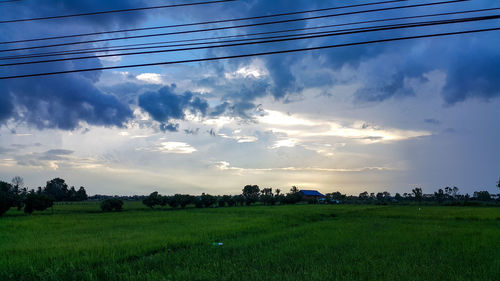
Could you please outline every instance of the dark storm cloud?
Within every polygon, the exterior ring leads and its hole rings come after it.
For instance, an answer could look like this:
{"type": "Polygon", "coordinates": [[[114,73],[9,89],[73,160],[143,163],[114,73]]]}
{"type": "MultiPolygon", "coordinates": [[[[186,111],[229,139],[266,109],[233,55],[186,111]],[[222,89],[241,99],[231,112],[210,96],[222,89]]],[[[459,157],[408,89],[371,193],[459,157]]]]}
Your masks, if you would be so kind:
{"type": "MultiPolygon", "coordinates": [[[[309,53],[310,58],[309,64],[340,72],[346,67],[351,68],[355,73],[355,79],[347,82],[357,82],[360,86],[355,95],[355,102],[381,102],[394,97],[406,97],[415,95],[414,89],[407,83],[411,79],[422,82],[426,81],[425,75],[431,71],[438,70],[446,74],[445,86],[442,93],[445,104],[451,105],[472,98],[487,100],[500,96],[500,56],[497,49],[500,44],[500,37],[496,31],[491,33],[473,34],[451,37],[405,41],[394,43],[366,45],[354,47],[338,48],[309,53]]],[[[269,73],[271,84],[269,93],[276,99],[287,100],[286,96],[302,90],[302,84],[311,87],[331,86],[346,82],[338,77],[319,76],[299,70],[294,72],[294,66],[300,65],[306,56],[301,53],[262,57],[269,73]]],[[[224,51],[236,54],[281,49],[288,49],[329,44],[336,44],[402,36],[489,27],[493,25],[490,21],[481,23],[457,25],[448,25],[435,28],[396,30],[373,34],[366,33],[355,35],[279,43],[279,48],[272,44],[246,47],[224,51]]],[[[268,1],[260,0],[247,3],[247,9],[234,8],[233,12],[248,15],[256,15],[317,8],[321,7],[342,6],[347,4],[319,1],[268,1]]],[[[489,0],[485,1],[472,1],[415,9],[405,9],[384,13],[384,17],[398,17],[419,14],[447,12],[451,10],[465,10],[486,8],[498,5],[498,1],[489,0]]],[[[379,14],[371,13],[311,22],[310,26],[376,18],[379,14]]],[[[282,28],[297,28],[304,27],[304,21],[284,26],[262,26],[251,31],[267,31],[282,28]]],[[[229,63],[237,64],[251,61],[247,59],[229,63]]],[[[353,1],[348,4],[362,3],[364,1],[353,1]]],[[[391,6],[407,5],[399,3],[391,6]]],[[[228,5],[229,9],[236,6],[228,5]]]]}
{"type": "MultiPolygon", "coordinates": [[[[186,110],[194,114],[200,114],[201,116],[205,116],[209,107],[207,101],[199,97],[194,93],[189,91],[179,94],[173,93],[177,85],[173,84],[170,86],[166,86],[155,92],[147,92],[139,96],[138,101],[138,105],[152,117],[156,121],[168,124],[171,119],[181,120],[185,120],[185,112],[186,110]]],[[[163,126],[166,130],[173,129],[177,130],[177,128],[167,125],[163,126]]]]}
{"type": "MultiPolygon", "coordinates": [[[[3,80],[0,84],[0,124],[4,124],[9,120],[21,121],[40,129],[49,128],[55,128],[70,130],[77,128],[82,121],[91,125],[110,126],[121,126],[133,116],[128,104],[121,101],[113,95],[107,95],[93,85],[100,79],[100,72],[89,72],[46,77],[9,80],[3,80]]],[[[89,17],[82,17],[67,19],[9,24],[3,24],[0,36],[0,41],[9,41],[13,40],[97,31],[120,27],[133,26],[144,18],[144,13],[130,13],[128,14],[111,14],[103,16],[89,17]]],[[[21,4],[2,7],[2,14],[7,15],[11,18],[26,18],[78,13],[85,11],[108,10],[136,7],[144,1],[124,1],[120,0],[100,1],[96,0],[84,1],[58,1],[26,1],[21,4]]],[[[99,59],[93,59],[4,68],[0,68],[0,76],[22,75],[21,74],[82,68],[92,68],[102,66],[99,59]]],[[[54,48],[49,51],[60,51],[64,48],[54,48]]],[[[15,52],[9,52],[9,56],[19,54],[15,52]]],[[[22,44],[15,47],[23,47],[22,44]]]]}

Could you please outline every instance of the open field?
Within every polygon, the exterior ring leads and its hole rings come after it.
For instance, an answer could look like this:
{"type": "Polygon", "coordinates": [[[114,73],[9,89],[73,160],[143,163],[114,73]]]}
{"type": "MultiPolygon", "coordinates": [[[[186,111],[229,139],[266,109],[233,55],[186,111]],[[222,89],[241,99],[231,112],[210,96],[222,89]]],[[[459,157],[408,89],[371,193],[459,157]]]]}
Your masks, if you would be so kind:
{"type": "Polygon", "coordinates": [[[260,206],[206,209],[189,208],[184,210],[163,209],[149,210],[138,202],[127,202],[122,213],[101,213],[96,202],[68,205],[55,205],[54,209],[28,216],[11,209],[0,221],[0,280],[465,280],[497,280],[500,275],[500,208],[449,207],[321,205],[260,206]],[[214,246],[213,242],[222,242],[223,246],[214,246]]]}

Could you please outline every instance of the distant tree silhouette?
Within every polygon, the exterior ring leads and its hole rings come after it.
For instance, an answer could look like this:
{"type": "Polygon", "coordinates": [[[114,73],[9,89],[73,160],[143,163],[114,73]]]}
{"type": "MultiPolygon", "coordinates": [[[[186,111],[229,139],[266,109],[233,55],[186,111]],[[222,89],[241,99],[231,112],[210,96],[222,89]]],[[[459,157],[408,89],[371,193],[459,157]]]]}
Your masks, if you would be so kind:
{"type": "Polygon", "coordinates": [[[443,190],[444,189],[440,189],[436,192],[434,192],[434,196],[437,201],[439,202],[437,203],[441,203],[443,202],[445,198],[445,194],[443,190]]]}
{"type": "Polygon", "coordinates": [[[369,197],[368,192],[366,191],[363,192],[359,194],[359,199],[362,200],[367,200],[369,197]]]}
{"type": "Polygon", "coordinates": [[[74,201],[84,201],[88,199],[88,196],[84,187],[82,186],[80,186],[80,187],[76,193],[76,200],[74,201]]]}
{"type": "Polygon", "coordinates": [[[159,205],[162,203],[162,199],[161,195],[157,194],[159,193],[155,191],[145,198],[142,200],[143,204],[150,208],[152,208],[157,205],[159,205]]]}
{"type": "Polygon", "coordinates": [[[474,192],[474,196],[477,200],[482,201],[489,201],[491,200],[491,196],[489,192],[487,191],[476,191],[478,192],[474,192]]]}
{"type": "Polygon", "coordinates": [[[247,205],[249,205],[258,201],[259,197],[259,192],[260,190],[258,185],[247,185],[243,188],[242,192],[244,192],[242,194],[245,199],[247,205]]]}
{"type": "Polygon", "coordinates": [[[499,180],[497,182],[497,187],[500,188],[500,177],[499,180]]]}
{"type": "Polygon", "coordinates": [[[423,197],[423,193],[421,188],[417,187],[413,188],[415,189],[412,189],[413,196],[415,200],[420,202],[421,200],[422,202],[423,197]]]}

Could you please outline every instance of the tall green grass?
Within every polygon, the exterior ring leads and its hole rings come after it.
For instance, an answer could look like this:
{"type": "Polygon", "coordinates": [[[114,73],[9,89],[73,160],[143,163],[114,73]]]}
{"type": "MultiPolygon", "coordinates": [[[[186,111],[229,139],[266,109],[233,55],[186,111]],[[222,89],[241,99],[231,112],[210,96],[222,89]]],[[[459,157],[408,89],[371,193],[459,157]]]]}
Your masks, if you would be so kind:
{"type": "Polygon", "coordinates": [[[0,219],[0,280],[465,280],[500,280],[500,208],[392,206],[333,206],[329,205],[263,206],[205,209],[165,210],[149,210],[137,202],[127,202],[122,213],[101,213],[97,203],[56,205],[54,209],[28,216],[12,210],[0,219]],[[214,246],[213,242],[222,242],[223,246],[214,246]]]}

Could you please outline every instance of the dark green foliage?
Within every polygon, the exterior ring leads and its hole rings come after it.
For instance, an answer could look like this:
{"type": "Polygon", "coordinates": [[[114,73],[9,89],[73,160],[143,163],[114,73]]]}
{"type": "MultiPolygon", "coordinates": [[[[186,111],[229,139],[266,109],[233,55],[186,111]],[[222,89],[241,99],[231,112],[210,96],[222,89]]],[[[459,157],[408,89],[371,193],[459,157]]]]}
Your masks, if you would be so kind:
{"type": "Polygon", "coordinates": [[[202,205],[205,207],[212,207],[216,204],[217,200],[218,199],[214,196],[207,194],[203,193],[200,198],[201,200],[202,205]]]}
{"type": "Polygon", "coordinates": [[[200,197],[195,197],[193,200],[193,202],[196,208],[203,208],[203,203],[200,197]]]}
{"type": "Polygon", "coordinates": [[[88,196],[84,187],[82,186],[80,186],[80,187],[76,193],[76,196],[75,201],[84,201],[88,199],[88,196]]]}
{"type": "Polygon", "coordinates": [[[439,202],[437,203],[442,203],[444,201],[445,197],[445,195],[442,189],[439,189],[438,191],[434,193],[434,195],[435,199],[439,202]]]}
{"type": "Polygon", "coordinates": [[[247,185],[243,188],[242,192],[244,192],[242,194],[244,198],[247,205],[249,205],[258,201],[259,197],[259,192],[260,190],[258,185],[247,185]]]}
{"type": "Polygon", "coordinates": [[[368,200],[369,198],[368,192],[367,191],[363,191],[365,192],[360,193],[358,197],[359,197],[360,200],[368,200]]]}
{"type": "Polygon", "coordinates": [[[343,193],[336,191],[338,192],[329,193],[325,195],[328,201],[329,200],[336,200],[340,201],[345,200],[347,196],[345,194],[341,194],[343,193]]]}
{"type": "Polygon", "coordinates": [[[489,201],[491,200],[491,196],[489,192],[487,191],[477,191],[479,192],[474,192],[474,197],[478,199],[476,200],[483,201],[489,201]]]}
{"type": "Polygon", "coordinates": [[[217,199],[217,203],[219,207],[225,207],[227,203],[227,202],[226,198],[222,197],[223,196],[218,196],[217,199]]]}
{"type": "Polygon", "coordinates": [[[235,200],[235,205],[239,205],[240,206],[244,205],[245,201],[245,199],[243,195],[237,195],[232,198],[235,200]]]}
{"type": "Polygon", "coordinates": [[[273,195],[272,188],[265,188],[261,190],[261,194],[260,198],[262,202],[266,205],[274,205],[277,201],[276,197],[273,195]]]}
{"type": "Polygon", "coordinates": [[[15,194],[11,184],[1,181],[0,182],[0,216],[2,215],[15,205],[15,194]]]}
{"type": "Polygon", "coordinates": [[[162,196],[157,193],[159,192],[153,192],[142,201],[144,205],[149,206],[147,207],[152,208],[157,205],[161,205],[163,200],[162,196]]]}
{"type": "Polygon", "coordinates": [[[236,202],[235,198],[233,196],[225,195],[224,194],[223,198],[226,202],[229,207],[231,207],[235,206],[236,202]]]}
{"type": "Polygon", "coordinates": [[[415,200],[420,202],[421,200],[422,202],[423,197],[423,193],[421,188],[415,187],[417,188],[412,189],[413,197],[414,195],[415,200]]]}
{"type": "Polygon", "coordinates": [[[185,207],[193,202],[193,196],[185,194],[175,194],[173,197],[173,199],[177,201],[179,206],[182,208],[186,208],[185,207]]]}
{"type": "Polygon", "coordinates": [[[123,202],[122,200],[115,198],[111,198],[113,199],[107,199],[103,201],[102,201],[100,206],[102,211],[107,212],[113,211],[113,210],[117,211],[121,211],[122,210],[123,202]]]}
{"type": "Polygon", "coordinates": [[[87,200],[88,196],[87,195],[84,187],[80,187],[77,191],[73,186],[69,189],[64,179],[58,178],[47,181],[45,188],[42,191],[42,192],[52,197],[57,201],[82,201],[87,200]]]}
{"type": "Polygon", "coordinates": [[[25,206],[24,208],[24,212],[28,214],[32,214],[35,211],[43,211],[53,206],[54,199],[46,194],[42,194],[32,191],[28,193],[24,202],[25,206]]]}
{"type": "Polygon", "coordinates": [[[285,204],[295,204],[301,202],[303,198],[303,194],[299,192],[298,188],[295,186],[293,186],[290,190],[290,192],[285,196],[284,201],[285,204]]]}

